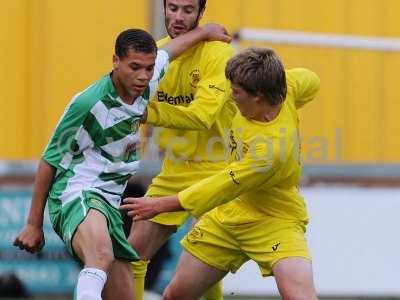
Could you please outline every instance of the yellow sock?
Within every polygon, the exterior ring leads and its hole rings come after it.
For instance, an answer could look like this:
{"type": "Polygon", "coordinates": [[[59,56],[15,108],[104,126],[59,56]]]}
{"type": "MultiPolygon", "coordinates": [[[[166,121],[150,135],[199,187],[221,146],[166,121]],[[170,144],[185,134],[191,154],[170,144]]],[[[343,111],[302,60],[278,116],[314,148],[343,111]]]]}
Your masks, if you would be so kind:
{"type": "Polygon", "coordinates": [[[218,282],[213,286],[204,294],[203,299],[206,300],[223,300],[223,287],[222,280],[218,282]]]}
{"type": "Polygon", "coordinates": [[[135,296],[134,300],[143,300],[144,296],[144,288],[145,278],[149,261],[140,260],[135,262],[131,262],[132,266],[132,270],[134,275],[134,284],[135,292],[134,290],[135,296]]]}

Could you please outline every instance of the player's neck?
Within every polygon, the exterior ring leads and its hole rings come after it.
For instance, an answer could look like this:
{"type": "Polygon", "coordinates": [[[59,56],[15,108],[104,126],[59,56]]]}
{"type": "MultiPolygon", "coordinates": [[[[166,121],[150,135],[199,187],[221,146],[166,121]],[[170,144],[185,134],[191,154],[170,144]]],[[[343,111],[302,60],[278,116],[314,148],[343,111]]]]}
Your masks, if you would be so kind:
{"type": "Polygon", "coordinates": [[[116,91],[116,93],[123,102],[129,105],[131,105],[135,102],[136,98],[132,98],[123,86],[116,77],[114,73],[113,73],[111,78],[115,89],[116,91]]]}

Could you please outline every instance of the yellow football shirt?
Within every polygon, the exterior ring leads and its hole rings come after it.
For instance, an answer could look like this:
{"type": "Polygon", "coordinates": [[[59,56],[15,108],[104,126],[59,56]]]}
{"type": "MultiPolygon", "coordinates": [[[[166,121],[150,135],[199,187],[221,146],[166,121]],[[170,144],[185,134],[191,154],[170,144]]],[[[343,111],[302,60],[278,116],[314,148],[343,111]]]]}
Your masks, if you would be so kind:
{"type": "Polygon", "coordinates": [[[304,201],[298,189],[301,174],[300,149],[298,134],[298,120],[297,109],[313,99],[319,89],[319,78],[311,71],[299,68],[286,71],[288,88],[287,96],[277,117],[270,122],[260,122],[244,118],[241,114],[237,113],[233,120],[230,145],[233,161],[226,169],[215,175],[205,179],[179,193],[178,196],[182,206],[191,213],[197,217],[217,206],[226,203],[218,208],[218,216],[223,222],[235,224],[245,222],[247,218],[262,217],[266,215],[293,220],[307,221],[307,214],[304,201]]]}
{"type": "MultiPolygon", "coordinates": [[[[160,148],[166,150],[166,158],[170,159],[171,154],[174,159],[199,162],[206,161],[226,161],[226,145],[228,141],[223,141],[227,131],[231,127],[231,123],[236,111],[236,107],[226,91],[230,92],[230,85],[225,76],[225,69],[226,63],[234,54],[233,48],[228,44],[220,42],[201,42],[171,62],[167,72],[155,96],[149,104],[148,109],[147,123],[166,128],[157,128],[154,133],[155,138],[160,148]]],[[[170,40],[166,38],[157,43],[160,47],[170,40]]]]}

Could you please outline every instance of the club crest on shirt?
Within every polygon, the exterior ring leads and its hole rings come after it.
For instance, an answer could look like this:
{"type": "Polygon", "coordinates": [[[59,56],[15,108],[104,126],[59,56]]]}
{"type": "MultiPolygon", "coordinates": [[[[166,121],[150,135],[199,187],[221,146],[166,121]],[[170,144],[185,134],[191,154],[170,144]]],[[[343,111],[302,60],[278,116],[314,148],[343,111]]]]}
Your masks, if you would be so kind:
{"type": "Polygon", "coordinates": [[[200,73],[199,69],[194,69],[194,70],[190,72],[189,77],[190,75],[190,85],[194,88],[196,88],[198,83],[200,80],[200,73]]]}
{"type": "Polygon", "coordinates": [[[131,143],[127,145],[125,150],[123,159],[126,161],[127,160],[132,159],[130,158],[134,155],[136,155],[137,149],[137,144],[135,143],[131,143]]]}

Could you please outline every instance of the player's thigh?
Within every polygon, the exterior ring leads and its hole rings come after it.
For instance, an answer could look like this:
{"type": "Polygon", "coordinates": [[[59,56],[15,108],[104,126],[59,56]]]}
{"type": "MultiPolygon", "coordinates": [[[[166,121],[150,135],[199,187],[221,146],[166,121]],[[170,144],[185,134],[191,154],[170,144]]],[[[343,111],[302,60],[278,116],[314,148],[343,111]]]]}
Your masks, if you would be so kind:
{"type": "Polygon", "coordinates": [[[176,232],[177,227],[160,224],[146,220],[142,221],[138,221],[133,223],[131,229],[128,240],[133,248],[139,255],[141,259],[146,260],[151,259],[162,245],[166,242],[173,233],[176,232]]]}
{"type": "Polygon", "coordinates": [[[231,228],[225,226],[220,222],[216,216],[215,211],[211,211],[203,216],[181,241],[181,244],[185,250],[206,264],[220,270],[227,271],[236,272],[245,261],[249,260],[249,257],[241,251],[240,247],[235,238],[231,233],[231,228]]]}
{"type": "Polygon", "coordinates": [[[110,270],[108,274],[107,282],[103,290],[102,296],[104,300],[112,300],[116,299],[121,300],[134,300],[134,279],[132,271],[130,262],[123,260],[116,259],[112,264],[110,270]]]}
{"type": "Polygon", "coordinates": [[[108,230],[107,221],[103,213],[95,209],[90,209],[82,222],[77,229],[72,240],[72,246],[75,253],[85,264],[98,267],[107,267],[113,259],[113,253],[112,242],[108,230]],[[96,264],[101,264],[101,266],[96,264]]]}
{"type": "Polygon", "coordinates": [[[208,265],[188,252],[184,250],[180,258],[174,277],[164,292],[164,299],[197,299],[202,296],[205,292],[217,282],[221,280],[228,272],[208,265]]]}
{"type": "Polygon", "coordinates": [[[241,249],[253,260],[259,265],[261,272],[263,276],[269,276],[273,275],[273,266],[279,261],[284,258],[291,257],[302,257],[306,259],[311,259],[305,235],[305,227],[303,223],[299,222],[279,219],[270,217],[266,217],[265,219],[255,222],[250,226],[239,226],[234,230],[239,242],[241,249]]]}
{"type": "Polygon", "coordinates": [[[317,299],[313,279],[312,264],[310,260],[302,257],[287,257],[289,258],[284,258],[275,263],[273,267],[273,273],[280,293],[283,299],[299,299],[310,300],[317,299]]]}

